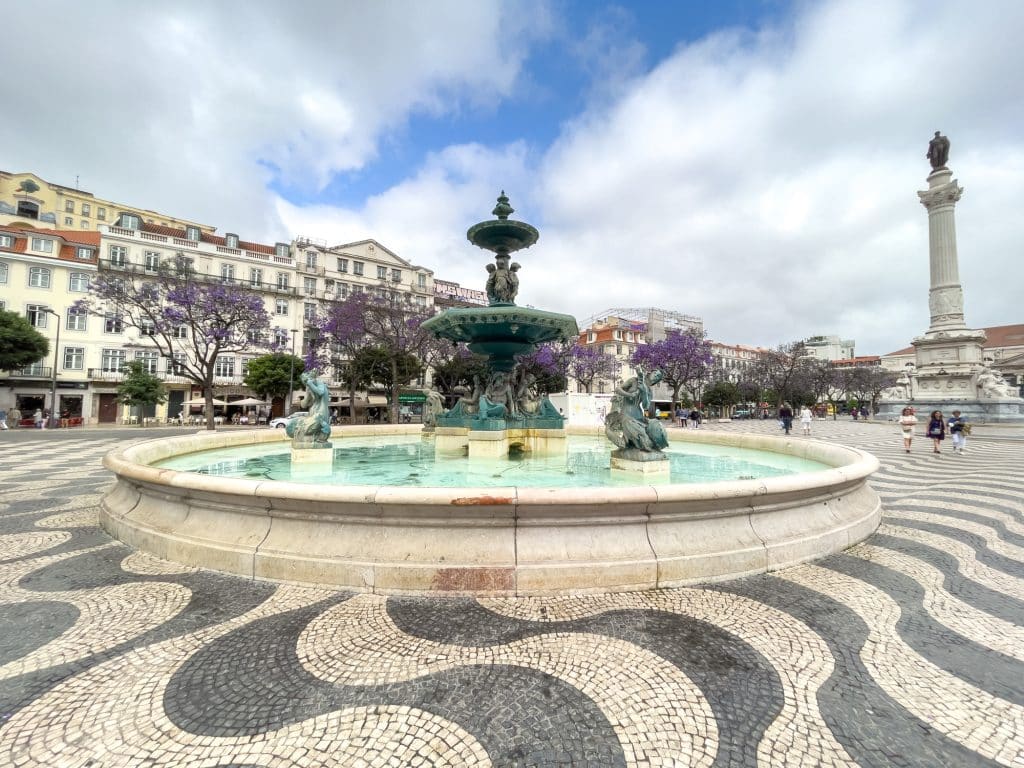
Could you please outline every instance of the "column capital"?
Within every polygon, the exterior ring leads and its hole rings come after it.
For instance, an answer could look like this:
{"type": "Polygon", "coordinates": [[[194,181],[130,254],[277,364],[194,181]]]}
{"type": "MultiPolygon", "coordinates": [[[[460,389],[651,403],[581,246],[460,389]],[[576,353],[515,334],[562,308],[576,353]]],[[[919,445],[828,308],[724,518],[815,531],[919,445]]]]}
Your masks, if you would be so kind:
{"type": "Polygon", "coordinates": [[[956,179],[949,182],[934,186],[925,191],[918,191],[918,195],[921,203],[929,210],[934,206],[951,205],[955,204],[961,197],[964,191],[956,179]]]}

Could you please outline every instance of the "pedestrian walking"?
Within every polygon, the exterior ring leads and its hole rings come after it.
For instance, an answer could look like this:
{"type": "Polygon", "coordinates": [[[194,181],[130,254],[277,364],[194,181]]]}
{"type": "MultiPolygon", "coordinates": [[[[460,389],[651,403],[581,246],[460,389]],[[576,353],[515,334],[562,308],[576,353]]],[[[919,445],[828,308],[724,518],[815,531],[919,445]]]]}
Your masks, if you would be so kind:
{"type": "Polygon", "coordinates": [[[779,410],[778,415],[786,435],[789,435],[792,427],[793,418],[794,414],[792,409],[788,403],[783,403],[779,410]]]}
{"type": "Polygon", "coordinates": [[[33,421],[36,429],[42,429],[44,425],[44,417],[43,413],[41,409],[37,408],[33,414],[33,421]]]}
{"type": "Polygon", "coordinates": [[[927,435],[933,442],[933,451],[937,454],[941,454],[941,445],[946,433],[946,425],[942,414],[940,410],[936,410],[931,413],[927,428],[927,435]]]}
{"type": "Polygon", "coordinates": [[[911,453],[911,445],[914,429],[917,423],[917,419],[912,408],[906,406],[902,411],[898,421],[902,435],[906,453],[911,453]]]}
{"type": "Polygon", "coordinates": [[[0,430],[8,430],[9,428],[7,422],[8,414],[6,410],[0,407],[0,430]]]}
{"type": "Polygon", "coordinates": [[[702,419],[702,415],[698,408],[693,408],[690,413],[690,419],[692,422],[693,428],[695,429],[699,428],[702,419]]]}
{"type": "Polygon", "coordinates": [[[20,426],[20,422],[22,418],[22,414],[20,410],[16,406],[9,411],[9,418],[12,428],[16,429],[20,426]]]}
{"type": "Polygon", "coordinates": [[[800,421],[803,434],[809,436],[811,431],[811,426],[813,415],[809,407],[805,405],[801,407],[800,416],[800,421]]]}
{"type": "Polygon", "coordinates": [[[963,454],[966,443],[966,436],[970,434],[971,426],[966,417],[962,417],[960,410],[953,410],[951,418],[947,422],[948,430],[951,436],[954,453],[963,454]]]}

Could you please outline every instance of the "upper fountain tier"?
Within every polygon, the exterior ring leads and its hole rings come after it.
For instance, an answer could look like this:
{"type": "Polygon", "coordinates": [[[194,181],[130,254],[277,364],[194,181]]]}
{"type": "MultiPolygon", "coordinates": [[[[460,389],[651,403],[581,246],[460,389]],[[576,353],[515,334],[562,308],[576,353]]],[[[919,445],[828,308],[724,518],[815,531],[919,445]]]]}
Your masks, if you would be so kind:
{"type": "Polygon", "coordinates": [[[471,227],[467,232],[467,239],[475,245],[498,254],[508,254],[529,247],[538,241],[539,231],[528,223],[507,219],[514,212],[503,190],[492,213],[498,220],[483,221],[471,227]]]}

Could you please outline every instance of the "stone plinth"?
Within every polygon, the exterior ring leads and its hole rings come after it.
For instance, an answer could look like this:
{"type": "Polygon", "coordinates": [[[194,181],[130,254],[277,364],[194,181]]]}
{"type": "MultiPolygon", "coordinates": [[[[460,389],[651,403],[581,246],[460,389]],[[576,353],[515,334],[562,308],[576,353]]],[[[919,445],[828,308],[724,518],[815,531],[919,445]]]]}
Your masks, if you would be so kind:
{"type": "Polygon", "coordinates": [[[435,451],[437,455],[450,456],[467,456],[471,459],[505,459],[511,451],[527,452],[537,456],[553,456],[564,455],[567,449],[566,429],[509,428],[502,430],[473,430],[457,427],[439,427],[434,430],[435,451]]]}
{"type": "Polygon", "coordinates": [[[614,472],[637,476],[641,478],[649,477],[654,478],[668,478],[670,474],[670,462],[667,456],[659,452],[628,451],[618,450],[612,452],[610,459],[611,470],[614,472]]]}

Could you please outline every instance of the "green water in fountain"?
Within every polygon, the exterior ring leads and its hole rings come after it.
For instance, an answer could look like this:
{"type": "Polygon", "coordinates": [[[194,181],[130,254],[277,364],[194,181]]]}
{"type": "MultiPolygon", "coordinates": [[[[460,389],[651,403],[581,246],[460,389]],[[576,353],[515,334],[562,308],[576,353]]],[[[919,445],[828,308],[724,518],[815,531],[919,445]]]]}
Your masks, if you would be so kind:
{"type": "Polygon", "coordinates": [[[677,444],[664,451],[672,466],[668,477],[644,479],[610,472],[609,442],[602,437],[570,436],[566,456],[532,458],[527,455],[499,460],[471,460],[455,457],[435,457],[433,442],[414,436],[348,437],[335,443],[332,468],[299,465],[293,473],[287,442],[206,451],[178,456],[156,463],[157,467],[240,479],[288,481],[314,485],[429,487],[498,487],[507,486],[555,488],[610,487],[727,481],[779,476],[830,469],[825,464],[779,453],[697,443],[677,444]]]}

